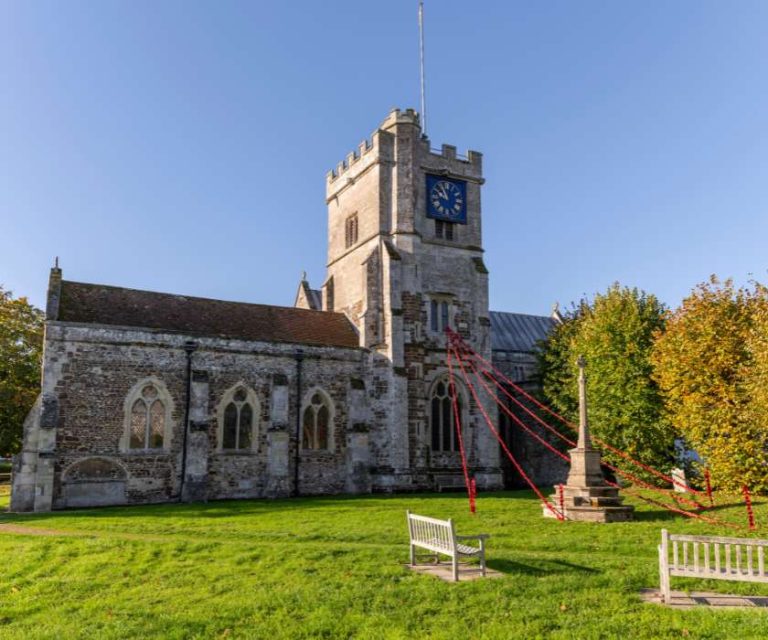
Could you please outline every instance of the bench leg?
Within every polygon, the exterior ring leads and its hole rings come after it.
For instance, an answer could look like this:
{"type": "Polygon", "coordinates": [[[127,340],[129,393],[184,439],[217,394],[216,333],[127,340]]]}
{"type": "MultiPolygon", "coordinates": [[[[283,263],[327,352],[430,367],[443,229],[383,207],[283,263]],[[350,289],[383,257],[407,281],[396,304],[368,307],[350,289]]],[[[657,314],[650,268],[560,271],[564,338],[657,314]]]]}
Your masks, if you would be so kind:
{"type": "Polygon", "coordinates": [[[666,545],[664,543],[658,547],[659,555],[660,590],[661,599],[663,603],[670,604],[671,602],[671,597],[670,578],[666,545]]]}
{"type": "Polygon", "coordinates": [[[415,547],[412,543],[410,546],[410,566],[413,566],[412,567],[416,565],[416,551],[415,547]]]}
{"type": "Polygon", "coordinates": [[[480,538],[480,553],[479,555],[480,559],[481,573],[482,577],[486,577],[486,567],[484,543],[484,539],[480,538]]]}
{"type": "Polygon", "coordinates": [[[454,554],[452,560],[452,564],[453,580],[458,583],[459,580],[459,571],[458,554],[454,554]]]}

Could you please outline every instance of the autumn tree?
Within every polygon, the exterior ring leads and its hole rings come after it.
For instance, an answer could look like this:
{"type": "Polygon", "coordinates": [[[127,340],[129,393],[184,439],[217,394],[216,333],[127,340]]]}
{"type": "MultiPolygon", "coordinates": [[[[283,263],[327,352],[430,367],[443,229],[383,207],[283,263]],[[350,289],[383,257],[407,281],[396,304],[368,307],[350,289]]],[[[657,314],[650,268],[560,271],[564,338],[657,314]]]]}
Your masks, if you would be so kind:
{"type": "MultiPolygon", "coordinates": [[[[758,441],[762,443],[761,450],[763,458],[768,447],[768,288],[758,283],[755,287],[755,295],[751,296],[750,313],[751,322],[746,341],[746,345],[749,356],[748,375],[745,386],[749,397],[749,405],[747,411],[747,420],[757,435],[758,441]]],[[[768,469],[763,468],[763,492],[768,482],[768,469]]]]}
{"type": "Polygon", "coordinates": [[[760,380],[768,379],[768,347],[759,331],[768,328],[765,308],[767,300],[765,288],[759,285],[748,288],[736,288],[730,279],[721,283],[714,275],[708,283],[699,284],[675,312],[670,314],[665,330],[659,334],[652,357],[655,377],[664,393],[670,418],[709,468],[715,485],[722,489],[737,490],[745,483],[757,491],[768,490],[768,457],[766,447],[765,413],[766,409],[765,387],[760,388],[760,380]]]}
{"type": "Polygon", "coordinates": [[[26,298],[22,297],[14,299],[11,292],[0,287],[0,456],[6,456],[19,451],[21,444],[23,421],[33,404],[39,392],[40,384],[40,372],[44,315],[41,311],[29,304],[26,298]]]}
{"type": "MultiPolygon", "coordinates": [[[[663,327],[665,309],[657,298],[640,290],[615,284],[603,294],[597,294],[592,301],[583,300],[565,315],[564,322],[554,330],[544,345],[539,358],[543,392],[546,400],[559,412],[576,423],[578,412],[578,394],[576,361],[580,354],[587,359],[589,420],[592,433],[615,447],[652,466],[668,471],[673,464],[675,433],[666,417],[658,387],[653,379],[650,358],[654,334],[663,327]]],[[[604,452],[606,460],[626,466],[616,454],[604,452]]],[[[634,467],[633,472],[644,475],[642,471],[634,467]]]]}

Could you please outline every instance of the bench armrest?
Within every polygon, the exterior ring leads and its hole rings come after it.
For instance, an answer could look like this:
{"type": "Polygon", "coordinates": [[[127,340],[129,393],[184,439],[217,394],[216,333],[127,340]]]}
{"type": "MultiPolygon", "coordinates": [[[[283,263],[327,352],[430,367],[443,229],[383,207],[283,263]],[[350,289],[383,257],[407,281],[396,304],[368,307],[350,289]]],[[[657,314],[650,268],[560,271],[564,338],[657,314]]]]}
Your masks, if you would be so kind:
{"type": "Polygon", "coordinates": [[[477,535],[463,535],[461,536],[457,535],[456,538],[458,540],[475,539],[480,540],[485,540],[491,537],[489,534],[479,534],[477,535]]]}

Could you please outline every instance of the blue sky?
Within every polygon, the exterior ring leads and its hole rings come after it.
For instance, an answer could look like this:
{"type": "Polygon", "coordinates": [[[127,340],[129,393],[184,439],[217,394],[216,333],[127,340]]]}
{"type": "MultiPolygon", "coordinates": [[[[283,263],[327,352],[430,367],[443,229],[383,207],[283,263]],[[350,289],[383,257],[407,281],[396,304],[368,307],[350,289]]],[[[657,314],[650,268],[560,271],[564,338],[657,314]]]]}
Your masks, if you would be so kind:
{"type": "MultiPolygon", "coordinates": [[[[60,2],[5,0],[0,13],[0,283],[43,306],[48,269],[58,254],[66,279],[290,306],[303,269],[316,287],[323,281],[325,258],[324,174],[377,127],[391,107],[418,107],[418,37],[416,0],[295,0],[291,2],[60,2]]],[[[445,143],[483,151],[487,182],[483,193],[484,235],[493,309],[547,314],[555,300],[565,304],[617,282],[643,288],[673,306],[710,274],[768,281],[768,2],[570,0],[541,2],[426,0],[428,123],[433,147],[445,143]]]]}

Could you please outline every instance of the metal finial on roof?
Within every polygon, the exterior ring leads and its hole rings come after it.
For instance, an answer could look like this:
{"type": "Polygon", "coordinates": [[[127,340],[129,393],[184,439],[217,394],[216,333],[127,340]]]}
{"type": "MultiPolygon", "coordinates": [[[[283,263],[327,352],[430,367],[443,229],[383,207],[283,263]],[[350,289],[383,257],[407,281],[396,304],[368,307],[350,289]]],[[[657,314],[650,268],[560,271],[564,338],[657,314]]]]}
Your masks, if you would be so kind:
{"type": "Polygon", "coordinates": [[[59,257],[57,256],[56,255],[55,260],[54,268],[57,269],[59,268],[59,257]]]}
{"type": "Polygon", "coordinates": [[[301,279],[303,282],[307,280],[307,273],[305,270],[301,272],[303,273],[302,274],[301,279]]]}

